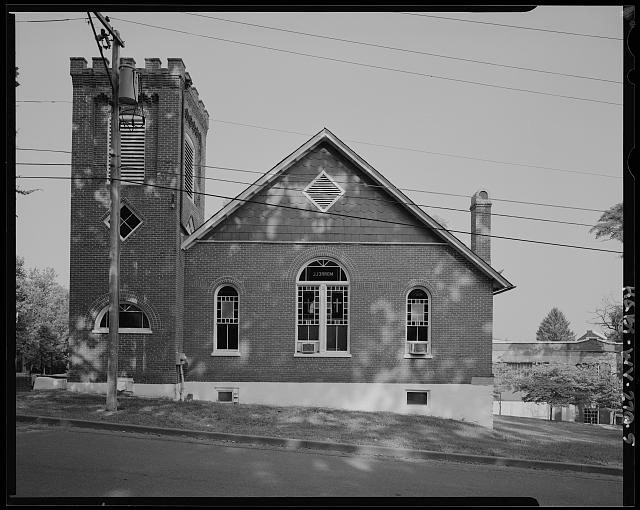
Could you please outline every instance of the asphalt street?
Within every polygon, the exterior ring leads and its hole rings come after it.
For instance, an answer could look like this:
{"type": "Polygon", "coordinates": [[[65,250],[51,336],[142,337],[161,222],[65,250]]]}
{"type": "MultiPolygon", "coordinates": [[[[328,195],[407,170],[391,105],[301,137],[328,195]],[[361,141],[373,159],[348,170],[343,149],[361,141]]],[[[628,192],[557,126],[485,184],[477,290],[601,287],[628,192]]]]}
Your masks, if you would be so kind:
{"type": "Polygon", "coordinates": [[[29,497],[310,497],[323,496],[358,497],[534,497],[540,505],[569,506],[622,506],[622,477],[594,474],[466,464],[427,460],[405,460],[259,447],[238,446],[202,440],[160,437],[151,435],[39,426],[19,426],[16,431],[16,496],[29,497]]]}

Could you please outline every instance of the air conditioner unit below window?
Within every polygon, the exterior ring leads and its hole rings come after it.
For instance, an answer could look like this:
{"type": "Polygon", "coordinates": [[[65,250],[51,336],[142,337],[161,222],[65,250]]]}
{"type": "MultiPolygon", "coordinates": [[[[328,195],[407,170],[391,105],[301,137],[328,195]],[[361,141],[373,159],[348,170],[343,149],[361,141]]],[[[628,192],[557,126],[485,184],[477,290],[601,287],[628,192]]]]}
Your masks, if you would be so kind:
{"type": "Polygon", "coordinates": [[[298,345],[298,352],[305,354],[310,354],[318,352],[318,347],[319,347],[317,342],[299,342],[298,345]]]}
{"type": "Polygon", "coordinates": [[[427,354],[427,345],[429,345],[425,342],[409,342],[409,353],[412,354],[427,354]]]}

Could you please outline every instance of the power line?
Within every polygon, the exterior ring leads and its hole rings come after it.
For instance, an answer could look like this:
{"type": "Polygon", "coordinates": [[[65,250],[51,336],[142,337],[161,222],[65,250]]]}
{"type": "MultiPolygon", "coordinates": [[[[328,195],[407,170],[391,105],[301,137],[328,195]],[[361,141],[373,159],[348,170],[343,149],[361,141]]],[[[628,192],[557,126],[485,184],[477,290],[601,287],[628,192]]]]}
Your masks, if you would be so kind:
{"type": "Polygon", "coordinates": [[[71,151],[59,150],[48,149],[30,148],[16,148],[16,150],[31,151],[45,152],[64,153],[69,154],[73,153],[71,151]]]}
{"type": "MultiPolygon", "coordinates": [[[[622,176],[617,176],[592,172],[587,172],[550,167],[539,165],[534,165],[523,163],[503,161],[455,154],[424,150],[425,149],[412,148],[389,145],[345,138],[344,141],[354,143],[398,150],[422,153],[441,156],[493,163],[512,166],[516,166],[560,172],[603,177],[617,179],[622,179],[622,176]]],[[[265,130],[305,136],[311,136],[314,134],[295,131],[285,130],[252,124],[241,123],[215,118],[213,122],[223,123],[265,130]]]]}
{"type": "MultiPolygon", "coordinates": [[[[375,218],[358,216],[332,212],[324,212],[279,204],[273,204],[266,202],[261,202],[249,199],[244,199],[202,192],[193,190],[192,193],[200,195],[213,197],[248,203],[253,203],[273,207],[314,213],[324,215],[379,222],[389,224],[409,226],[415,227],[415,224],[375,218]]],[[[504,236],[499,236],[492,234],[486,234],[476,233],[475,235],[538,244],[572,248],[612,253],[621,254],[619,251],[572,245],[504,236]]],[[[106,181],[107,177],[85,177],[37,176],[16,176],[16,178],[33,178],[71,180],[102,180],[106,181]]],[[[118,179],[119,181],[142,186],[146,186],[180,192],[184,192],[185,188],[138,182],[125,179],[118,179]]],[[[428,227],[434,230],[440,230],[452,233],[456,233],[474,235],[470,232],[466,231],[454,230],[441,227],[428,227]]]]}
{"type": "Polygon", "coordinates": [[[574,36],[587,37],[614,40],[623,40],[622,38],[598,35],[590,34],[569,32],[556,30],[519,26],[474,20],[470,20],[457,18],[433,15],[414,13],[403,13],[398,14],[431,18],[450,20],[462,22],[481,24],[505,27],[527,30],[539,31],[574,36]]]}
{"type": "Polygon", "coordinates": [[[19,20],[15,22],[17,23],[35,23],[56,22],[62,22],[78,20],[84,20],[85,18],[81,17],[83,18],[70,18],[56,19],[34,20],[19,20]]]}
{"type": "Polygon", "coordinates": [[[423,73],[396,68],[381,66],[317,55],[261,45],[201,34],[194,33],[181,30],[117,18],[113,17],[112,19],[124,22],[168,31],[230,43],[253,47],[290,54],[323,60],[344,63],[374,69],[383,70],[418,76],[425,78],[430,78],[501,89],[554,97],[566,99],[622,106],[622,104],[614,102],[595,99],[572,96],[519,88],[455,78],[438,75],[423,73]]]}
{"type": "MultiPolygon", "coordinates": [[[[414,205],[420,207],[469,213],[469,209],[463,209],[440,206],[436,206],[428,204],[419,204],[412,201],[406,202],[398,200],[389,200],[371,197],[356,196],[349,194],[348,197],[352,199],[365,200],[395,204],[414,205]]],[[[578,226],[593,227],[593,224],[588,224],[549,219],[497,213],[492,212],[492,216],[507,217],[509,218],[548,222],[578,226]]],[[[252,186],[256,183],[209,177],[201,177],[202,179],[214,181],[246,185],[247,186],[252,186]]],[[[276,189],[288,191],[302,192],[303,188],[293,188],[274,185],[271,189],[276,189]]],[[[158,173],[173,175],[181,175],[181,173],[158,170],[155,171],[158,173]]],[[[270,196],[280,196],[285,197],[289,195],[285,194],[270,194],[270,196]]],[[[361,185],[370,186],[365,183],[358,183],[361,185]]],[[[344,182],[342,181],[334,181],[337,182],[344,182]]]]}
{"type": "Polygon", "coordinates": [[[519,70],[562,76],[621,84],[621,81],[595,77],[544,70],[504,64],[494,62],[478,60],[416,50],[347,39],[292,30],[234,20],[201,14],[191,13],[184,12],[183,14],[225,22],[238,24],[270,30],[277,31],[310,37],[336,41],[365,46],[378,48],[401,52],[409,53],[461,61],[519,70]]]}
{"type": "MultiPolygon", "coordinates": [[[[555,204],[522,201],[492,197],[491,201],[501,201],[520,204],[541,206],[566,209],[603,213],[605,210],[555,204]]],[[[419,193],[458,197],[469,199],[468,195],[452,193],[431,191],[408,188],[396,188],[399,190],[419,193]]],[[[207,165],[193,165],[203,168],[215,169],[263,175],[267,173],[253,170],[238,169],[230,167],[207,165]]],[[[25,162],[17,162],[16,165],[31,166],[70,166],[72,163],[47,163],[25,162]]],[[[385,186],[365,183],[359,184],[366,187],[385,188],[385,186]]],[[[165,160],[164,162],[175,164],[176,162],[172,160],[165,160]]],[[[344,181],[336,180],[337,183],[349,183],[348,181],[344,181]]],[[[256,184],[255,183],[242,183],[249,185],[256,184]]],[[[206,179],[223,180],[219,179],[209,178],[205,177],[206,179]]],[[[228,181],[231,182],[240,182],[238,181],[228,181]]]]}
{"type": "MultiPolygon", "coordinates": [[[[557,172],[602,177],[614,179],[622,179],[622,177],[613,175],[573,170],[523,163],[503,161],[485,158],[433,151],[429,151],[424,149],[405,147],[383,144],[351,139],[344,139],[344,141],[364,145],[411,152],[415,152],[439,156],[491,163],[499,164],[503,165],[545,170],[557,172]]],[[[309,137],[316,133],[309,133],[298,131],[287,130],[252,124],[238,122],[216,118],[212,122],[234,125],[251,128],[297,135],[309,137]]],[[[46,101],[49,102],[62,102],[71,103],[71,101],[46,101]]]]}
{"type": "Polygon", "coordinates": [[[72,103],[72,101],[60,100],[17,100],[16,103],[72,103]]]}

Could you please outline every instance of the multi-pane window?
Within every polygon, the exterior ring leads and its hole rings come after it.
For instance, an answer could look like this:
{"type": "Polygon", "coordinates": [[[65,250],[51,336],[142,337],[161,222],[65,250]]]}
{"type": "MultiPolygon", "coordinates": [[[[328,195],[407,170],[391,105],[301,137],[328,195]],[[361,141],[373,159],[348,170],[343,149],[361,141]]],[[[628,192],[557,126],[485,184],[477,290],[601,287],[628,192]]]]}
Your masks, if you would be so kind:
{"type": "Polygon", "coordinates": [[[584,409],[583,418],[583,422],[586,423],[593,424],[597,424],[598,422],[598,409],[596,408],[586,408],[584,409]]]}
{"type": "MultiPolygon", "coordinates": [[[[131,333],[140,332],[150,332],[150,323],[146,314],[137,306],[131,303],[123,302],[119,306],[119,332],[131,333]]],[[[99,332],[109,332],[109,307],[105,307],[97,316],[95,330],[99,332]]]]}
{"type": "MultiPolygon", "coordinates": [[[[145,122],[143,116],[132,114],[120,114],[120,170],[121,184],[142,183],[145,177],[145,122]]],[[[107,173],[109,179],[111,172],[111,118],[109,118],[108,128],[107,173]]]]}
{"type": "Polygon", "coordinates": [[[216,296],[216,302],[214,352],[219,351],[227,352],[232,351],[239,352],[239,299],[237,290],[231,286],[224,286],[217,291],[216,296]]]}
{"type": "Polygon", "coordinates": [[[298,279],[297,292],[297,310],[296,353],[305,354],[349,353],[349,290],[348,279],[343,269],[336,263],[327,259],[321,259],[312,262],[303,268],[298,279]]]}
{"type": "Polygon", "coordinates": [[[326,295],[327,299],[326,304],[326,351],[347,351],[348,308],[348,286],[327,286],[327,290],[326,295]]]}
{"type": "Polygon", "coordinates": [[[184,189],[192,201],[194,198],[194,175],[195,153],[194,145],[187,135],[185,135],[184,144],[184,189]]]}
{"type": "MultiPolygon", "coordinates": [[[[125,240],[127,238],[142,224],[142,220],[126,205],[122,205],[120,211],[120,236],[121,240],[125,240]]],[[[110,215],[108,215],[103,222],[110,228],[110,215]]]]}
{"type": "Polygon", "coordinates": [[[297,332],[298,340],[305,342],[309,341],[314,342],[319,342],[319,326],[320,322],[319,309],[319,286],[298,286],[298,303],[297,332]]]}
{"type": "Polygon", "coordinates": [[[429,300],[429,296],[426,291],[420,288],[415,288],[409,292],[407,297],[406,336],[409,354],[430,354],[429,315],[430,317],[429,308],[430,304],[429,300]]]}

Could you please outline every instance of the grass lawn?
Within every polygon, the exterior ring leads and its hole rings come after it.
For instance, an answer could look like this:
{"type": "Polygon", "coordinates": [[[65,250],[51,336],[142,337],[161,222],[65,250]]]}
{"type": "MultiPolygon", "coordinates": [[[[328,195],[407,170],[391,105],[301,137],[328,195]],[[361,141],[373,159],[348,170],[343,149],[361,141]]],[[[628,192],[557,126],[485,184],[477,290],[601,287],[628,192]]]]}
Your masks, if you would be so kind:
{"type": "Polygon", "coordinates": [[[536,419],[499,416],[494,416],[494,429],[490,430],[467,422],[412,415],[347,411],[323,408],[275,407],[245,404],[236,405],[202,401],[180,402],[164,399],[152,399],[132,397],[118,397],[118,412],[111,413],[105,412],[105,396],[67,392],[63,390],[43,390],[16,393],[16,413],[175,428],[334,442],[429,450],[445,452],[616,466],[622,467],[622,431],[620,427],[605,428],[600,426],[570,422],[552,422],[536,419]]]}

